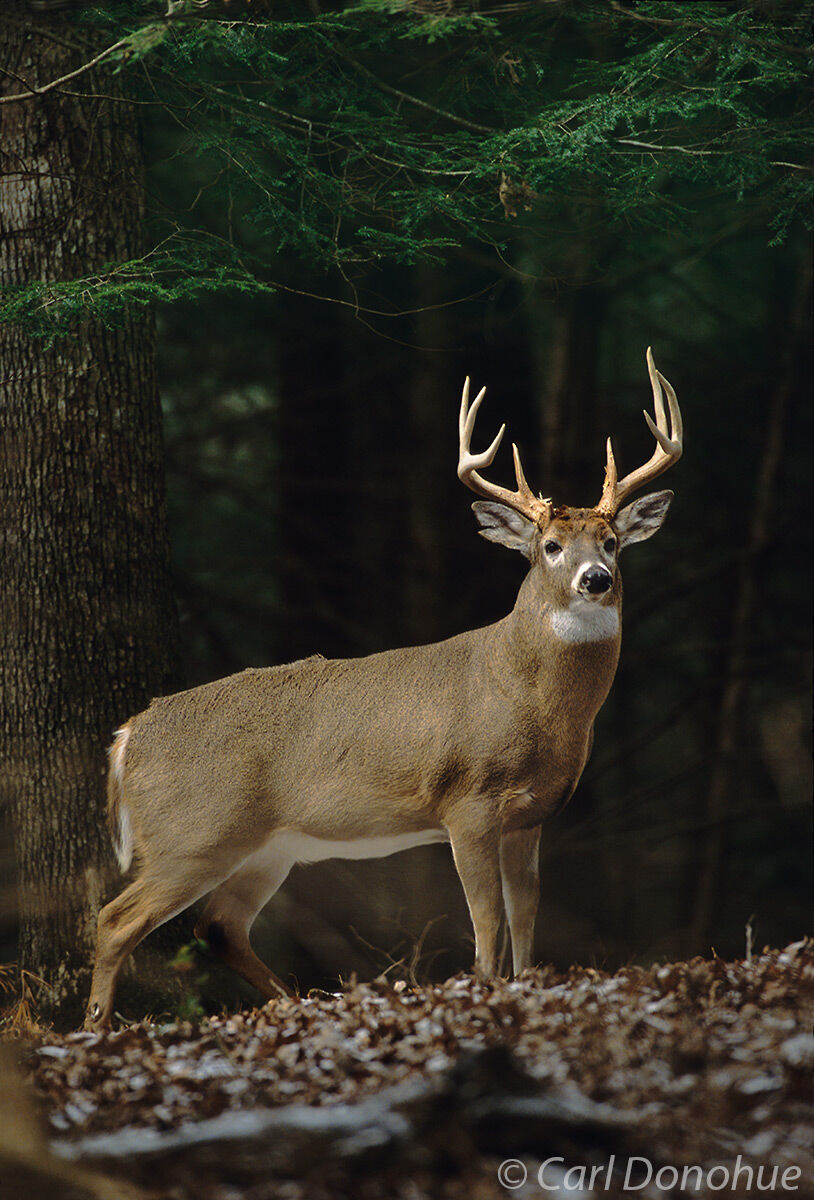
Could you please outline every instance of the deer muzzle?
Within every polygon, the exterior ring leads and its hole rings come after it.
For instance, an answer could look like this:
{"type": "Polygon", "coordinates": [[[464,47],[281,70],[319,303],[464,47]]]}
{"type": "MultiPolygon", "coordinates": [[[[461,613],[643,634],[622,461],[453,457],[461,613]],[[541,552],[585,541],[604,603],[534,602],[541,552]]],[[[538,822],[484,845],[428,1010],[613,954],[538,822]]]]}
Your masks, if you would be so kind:
{"type": "Polygon", "coordinates": [[[601,563],[591,563],[582,567],[577,573],[572,583],[572,589],[580,595],[587,597],[600,597],[610,590],[613,582],[611,572],[601,563]]]}

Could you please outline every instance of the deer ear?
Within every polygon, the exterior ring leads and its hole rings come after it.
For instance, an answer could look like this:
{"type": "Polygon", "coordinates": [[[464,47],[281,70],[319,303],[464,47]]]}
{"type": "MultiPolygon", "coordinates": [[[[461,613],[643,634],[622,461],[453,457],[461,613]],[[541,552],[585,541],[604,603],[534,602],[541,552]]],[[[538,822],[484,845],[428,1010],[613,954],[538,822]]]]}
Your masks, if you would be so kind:
{"type": "Polygon", "coordinates": [[[478,532],[486,539],[519,551],[531,559],[534,536],[540,531],[535,523],[500,502],[478,501],[472,504],[472,508],[481,527],[478,532]]]}
{"type": "Polygon", "coordinates": [[[619,550],[632,543],[648,539],[656,533],[662,525],[674,495],[669,489],[643,496],[622,510],[612,522],[619,538],[619,550]]]}

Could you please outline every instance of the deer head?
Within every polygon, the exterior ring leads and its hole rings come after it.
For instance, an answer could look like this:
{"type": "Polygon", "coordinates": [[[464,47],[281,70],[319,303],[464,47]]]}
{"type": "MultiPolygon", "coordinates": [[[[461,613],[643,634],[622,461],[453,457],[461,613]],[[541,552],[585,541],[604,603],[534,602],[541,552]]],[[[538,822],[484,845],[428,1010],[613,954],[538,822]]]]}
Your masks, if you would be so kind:
{"type": "Polygon", "coordinates": [[[545,601],[557,612],[589,612],[592,607],[606,608],[615,604],[619,591],[618,555],[625,546],[651,537],[662,525],[674,493],[666,490],[645,495],[624,508],[620,506],[633,492],[660,475],[682,457],[683,422],[674,389],[655,367],[651,348],[647,349],[647,363],[654,396],[655,422],[645,410],[645,420],[657,443],[651,459],[619,481],[610,437],[607,442],[607,457],[603,490],[599,502],[589,509],[555,505],[552,499],[534,495],[525,478],[517,446],[512,444],[517,488],[513,491],[486,480],[479,472],[492,464],[506,428],[504,424],[486,451],[474,455],[469,448],[477,413],[487,389],[483,388],[469,405],[469,377],[464,383],[459,420],[458,477],[475,493],[487,499],[472,504],[484,538],[520,551],[529,559],[545,601]],[[670,426],[668,433],[665,393],[669,410],[670,426]]]}

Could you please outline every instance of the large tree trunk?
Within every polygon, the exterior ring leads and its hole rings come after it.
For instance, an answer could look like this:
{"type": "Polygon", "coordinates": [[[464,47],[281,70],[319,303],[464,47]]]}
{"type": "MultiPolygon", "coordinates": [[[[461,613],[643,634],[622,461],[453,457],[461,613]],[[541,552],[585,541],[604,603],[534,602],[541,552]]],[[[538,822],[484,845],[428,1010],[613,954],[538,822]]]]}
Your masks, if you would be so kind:
{"type": "MultiPolygon", "coordinates": [[[[174,666],[175,616],[170,586],[163,486],[160,414],[154,363],[154,326],[151,314],[140,309],[110,328],[89,315],[71,337],[47,346],[16,325],[0,325],[0,489],[0,803],[10,806],[18,867],[21,969],[42,977],[49,986],[42,998],[46,1013],[62,1024],[80,1019],[92,962],[96,912],[108,882],[110,851],[104,815],[105,748],[115,726],[167,687],[174,666]]],[[[0,106],[0,163],[3,191],[0,275],[5,285],[81,278],[139,253],[142,222],[142,162],[134,115],[115,76],[101,70],[83,75],[70,93],[55,89],[41,96],[0,106]]],[[[15,8],[0,19],[1,88],[7,96],[67,74],[98,51],[69,19],[25,20],[27,10],[15,8]]]]}

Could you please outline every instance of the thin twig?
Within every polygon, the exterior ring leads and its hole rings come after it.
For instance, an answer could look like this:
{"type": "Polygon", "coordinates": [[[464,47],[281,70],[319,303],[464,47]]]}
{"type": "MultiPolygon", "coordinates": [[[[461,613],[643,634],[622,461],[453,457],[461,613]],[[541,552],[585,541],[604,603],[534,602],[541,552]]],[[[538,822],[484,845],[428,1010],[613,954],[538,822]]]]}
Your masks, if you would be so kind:
{"type": "MultiPolygon", "coordinates": [[[[44,94],[52,90],[86,72],[118,50],[128,44],[130,38],[124,38],[111,45],[80,67],[42,86],[28,84],[29,92],[0,97],[0,104],[24,101],[44,94]]],[[[6,68],[0,68],[6,74],[12,74],[6,68]]]]}
{"type": "MultiPolygon", "coordinates": [[[[690,156],[726,156],[732,152],[724,149],[717,150],[688,147],[676,145],[661,145],[628,138],[617,138],[615,143],[653,151],[681,153],[690,156]]],[[[797,170],[809,172],[814,171],[814,167],[780,160],[770,160],[769,165],[786,167],[797,170]]]]}
{"type": "Polygon", "coordinates": [[[337,54],[344,59],[352,66],[371,80],[379,89],[385,92],[443,118],[474,132],[490,135],[501,132],[498,129],[476,123],[442,108],[432,105],[418,97],[403,91],[383,81],[354,57],[335,47],[337,54]]]}

